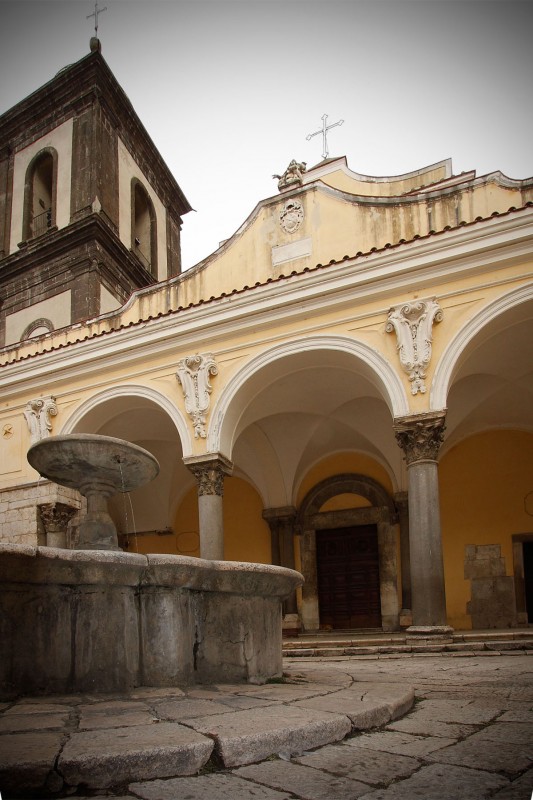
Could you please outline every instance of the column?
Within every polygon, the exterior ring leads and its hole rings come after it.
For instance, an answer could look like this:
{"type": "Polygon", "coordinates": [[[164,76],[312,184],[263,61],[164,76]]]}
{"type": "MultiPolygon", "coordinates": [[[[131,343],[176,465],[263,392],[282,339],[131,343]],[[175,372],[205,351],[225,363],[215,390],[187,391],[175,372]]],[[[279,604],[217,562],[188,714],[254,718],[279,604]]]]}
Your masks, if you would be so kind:
{"type": "Polygon", "coordinates": [[[231,474],[233,466],[231,462],[220,454],[210,454],[205,456],[198,456],[184,459],[185,464],[196,478],[198,486],[200,556],[205,559],[224,560],[223,502],[223,493],[224,477],[231,474]]]}
{"type": "MultiPolygon", "coordinates": [[[[276,508],[265,509],[262,516],[269,524],[272,542],[272,563],[281,566],[294,570],[295,566],[294,551],[294,528],[296,516],[296,509],[292,506],[276,508]]],[[[299,627],[296,593],[294,592],[283,602],[284,620],[284,632],[288,631],[290,625],[292,630],[297,622],[299,627]]]]}
{"type": "Polygon", "coordinates": [[[410,558],[409,529],[408,492],[399,492],[394,495],[394,500],[398,515],[400,534],[401,581],[402,589],[402,609],[400,615],[400,624],[403,628],[412,624],[412,602],[410,558]]]}
{"type": "Polygon", "coordinates": [[[396,420],[394,427],[397,440],[404,453],[407,466],[408,482],[409,535],[410,553],[413,624],[407,631],[414,634],[433,635],[449,635],[452,630],[447,624],[444,573],[441,536],[437,457],[443,440],[445,427],[445,412],[412,415],[396,420]]]}

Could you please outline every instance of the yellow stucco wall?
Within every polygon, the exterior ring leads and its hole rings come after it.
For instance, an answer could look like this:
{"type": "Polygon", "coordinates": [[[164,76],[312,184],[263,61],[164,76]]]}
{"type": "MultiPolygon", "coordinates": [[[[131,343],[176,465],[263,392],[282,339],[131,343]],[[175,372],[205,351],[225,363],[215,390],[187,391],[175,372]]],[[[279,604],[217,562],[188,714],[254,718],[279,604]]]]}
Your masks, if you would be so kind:
{"type": "Polygon", "coordinates": [[[439,476],[443,546],[449,624],[459,629],[471,628],[471,621],[465,606],[470,597],[470,581],[464,579],[465,546],[470,545],[500,544],[508,576],[513,576],[512,534],[533,532],[533,519],[525,510],[524,497],[532,491],[533,461],[533,434],[514,430],[502,430],[482,433],[464,440],[444,455],[439,464],[439,476]]]}

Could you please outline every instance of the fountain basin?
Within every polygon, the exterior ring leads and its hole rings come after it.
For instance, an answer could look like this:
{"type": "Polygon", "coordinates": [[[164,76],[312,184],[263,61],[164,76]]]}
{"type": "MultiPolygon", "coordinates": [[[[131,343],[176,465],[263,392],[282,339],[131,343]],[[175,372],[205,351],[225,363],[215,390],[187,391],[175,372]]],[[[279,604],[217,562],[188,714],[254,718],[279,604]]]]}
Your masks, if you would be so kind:
{"type": "Polygon", "coordinates": [[[121,439],[95,434],[70,434],[45,438],[30,447],[27,454],[28,461],[42,476],[58,484],[79,490],[87,499],[87,511],[78,528],[78,549],[109,550],[118,550],[118,539],[115,525],[107,510],[107,499],[118,492],[128,492],[153,480],[159,474],[159,465],[155,457],[144,448],[121,439]]]}
{"type": "Polygon", "coordinates": [[[282,602],[304,579],[295,571],[276,566],[238,562],[210,561],[185,556],[132,554],[119,551],[66,550],[53,548],[5,544],[0,545],[0,638],[3,656],[0,663],[0,699],[6,699],[22,694],[48,694],[78,692],[126,692],[138,686],[175,686],[207,683],[242,682],[262,683],[282,674],[282,602]]]}

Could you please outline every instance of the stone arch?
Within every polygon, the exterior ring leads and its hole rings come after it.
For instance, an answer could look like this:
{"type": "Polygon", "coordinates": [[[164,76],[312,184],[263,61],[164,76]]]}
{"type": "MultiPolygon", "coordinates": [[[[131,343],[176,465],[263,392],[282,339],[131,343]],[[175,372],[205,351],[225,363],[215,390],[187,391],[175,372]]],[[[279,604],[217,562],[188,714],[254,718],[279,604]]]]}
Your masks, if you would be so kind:
{"type": "Polygon", "coordinates": [[[34,238],[45,233],[56,226],[58,153],[54,147],[46,147],[39,151],[31,160],[26,170],[24,189],[23,220],[23,240],[34,238]]]}
{"type": "Polygon", "coordinates": [[[156,280],[158,276],[157,230],[157,220],[153,202],[148,192],[139,179],[132,177],[131,186],[131,248],[146,270],[151,273],[156,280]]]}
{"type": "Polygon", "coordinates": [[[274,347],[256,356],[241,369],[227,384],[213,408],[207,438],[207,452],[220,452],[230,457],[234,443],[237,426],[244,407],[255,390],[254,382],[260,382],[260,372],[289,356],[327,350],[346,354],[352,357],[360,370],[377,387],[390,410],[393,418],[407,414],[409,409],[408,399],[401,379],[396,371],[383,355],[365,343],[343,336],[323,336],[288,342],[274,347]]]}
{"type": "Polygon", "coordinates": [[[444,410],[447,405],[447,400],[453,378],[468,347],[475,337],[483,331],[492,322],[506,312],[524,303],[533,300],[533,283],[518,288],[498,298],[479,311],[455,336],[446,348],[437,364],[430,391],[430,409],[434,411],[444,410]]]}
{"type": "Polygon", "coordinates": [[[54,329],[54,325],[50,319],[42,317],[34,320],[25,328],[21,335],[20,340],[24,341],[35,336],[44,335],[53,331],[54,329]]]}
{"type": "Polygon", "coordinates": [[[377,481],[370,477],[354,473],[344,473],[323,480],[310,490],[304,498],[297,512],[295,529],[300,538],[301,566],[305,581],[302,591],[301,613],[303,626],[306,630],[317,630],[320,626],[317,559],[317,530],[348,528],[376,524],[378,548],[380,600],[382,626],[384,630],[396,630],[399,626],[397,543],[400,518],[393,498],[377,481]],[[360,495],[371,502],[371,507],[329,512],[320,511],[326,501],[338,495],[348,493],[360,495]]]}
{"type": "Polygon", "coordinates": [[[87,414],[98,406],[116,398],[141,397],[151,401],[167,413],[177,430],[182,446],[184,457],[192,455],[192,440],[185,421],[176,406],[164,395],[148,387],[137,385],[122,385],[105,390],[93,396],[81,404],[64,423],[61,433],[66,434],[73,432],[76,427],[87,414]]]}

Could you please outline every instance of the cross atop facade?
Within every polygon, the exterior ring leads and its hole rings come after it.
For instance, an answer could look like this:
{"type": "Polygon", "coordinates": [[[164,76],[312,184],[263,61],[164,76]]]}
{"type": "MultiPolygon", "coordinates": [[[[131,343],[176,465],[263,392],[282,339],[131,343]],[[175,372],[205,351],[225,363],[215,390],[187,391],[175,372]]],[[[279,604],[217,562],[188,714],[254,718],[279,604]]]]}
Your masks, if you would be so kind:
{"type": "Polygon", "coordinates": [[[326,123],[328,116],[326,113],[322,117],[323,124],[321,129],[311,134],[307,135],[306,140],[308,141],[315,136],[322,133],[323,141],[323,151],[322,156],[325,160],[329,154],[327,143],[327,133],[331,128],[342,125],[344,121],[342,119],[328,126],[326,123]]]}
{"type": "Polygon", "coordinates": [[[95,36],[97,39],[98,33],[98,15],[103,12],[107,10],[107,7],[99,9],[98,6],[98,0],[95,0],[95,8],[94,12],[85,18],[89,19],[94,16],[95,22],[95,36]]]}

